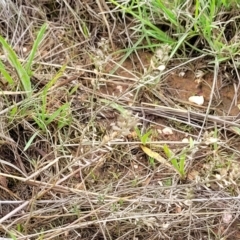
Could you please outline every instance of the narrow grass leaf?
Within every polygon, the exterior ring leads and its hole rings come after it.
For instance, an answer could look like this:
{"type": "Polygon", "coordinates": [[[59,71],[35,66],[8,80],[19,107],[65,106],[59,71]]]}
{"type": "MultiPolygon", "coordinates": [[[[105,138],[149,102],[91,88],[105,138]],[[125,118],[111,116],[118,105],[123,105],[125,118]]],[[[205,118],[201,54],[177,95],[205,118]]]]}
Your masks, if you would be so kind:
{"type": "MultiPolygon", "coordinates": [[[[46,124],[45,126],[44,121],[45,119],[42,120],[42,116],[39,118],[35,116],[33,116],[34,121],[36,122],[40,129],[41,128],[44,132],[46,129],[46,124]]],[[[40,115],[39,113],[38,115],[40,115]]]]}
{"type": "Polygon", "coordinates": [[[62,111],[66,111],[67,114],[67,110],[69,107],[69,103],[65,103],[65,104],[58,108],[55,112],[51,114],[49,118],[47,119],[46,124],[47,125],[49,124],[59,116],[62,111]]]}
{"type": "Polygon", "coordinates": [[[164,144],[163,149],[164,152],[167,157],[167,158],[171,158],[173,155],[173,153],[170,149],[166,144],[164,144]]]}
{"type": "Polygon", "coordinates": [[[189,144],[190,148],[193,148],[194,146],[194,141],[192,137],[190,137],[189,140],[189,144]]]}
{"type": "Polygon", "coordinates": [[[36,136],[37,136],[39,132],[38,131],[34,133],[29,140],[25,146],[24,150],[22,151],[26,151],[31,145],[36,136]]]}
{"type": "Polygon", "coordinates": [[[138,11],[137,14],[135,11],[130,8],[124,6],[120,4],[116,1],[114,0],[110,0],[110,2],[111,2],[122,9],[125,12],[130,14],[141,22],[141,24],[145,24],[147,26],[152,30],[156,31],[158,34],[158,39],[164,42],[164,43],[173,44],[175,41],[170,37],[163,31],[161,30],[153,24],[152,23],[152,22],[147,19],[149,18],[142,18],[138,11]]]}
{"type": "Polygon", "coordinates": [[[29,76],[30,76],[31,72],[31,68],[33,60],[36,54],[38,48],[42,40],[48,25],[45,23],[41,28],[39,31],[39,32],[35,40],[32,48],[28,58],[27,62],[25,66],[25,68],[29,76]]]}
{"type": "Polygon", "coordinates": [[[27,96],[30,97],[32,93],[32,88],[30,78],[23,66],[21,64],[16,54],[9,44],[8,44],[2,36],[0,36],[0,42],[2,45],[8,60],[10,63],[15,69],[18,74],[20,80],[23,86],[25,91],[27,92],[27,96]]]}
{"type": "Polygon", "coordinates": [[[5,80],[11,85],[15,84],[14,83],[14,81],[8,72],[5,68],[4,63],[3,65],[2,61],[0,61],[0,71],[2,74],[5,80]]]}
{"type": "Polygon", "coordinates": [[[165,159],[159,154],[153,151],[147,147],[143,145],[140,145],[141,148],[145,154],[152,158],[153,158],[164,165],[170,168],[175,170],[172,165],[168,163],[166,159],[165,159]]]}
{"type": "Polygon", "coordinates": [[[185,169],[186,154],[181,154],[179,158],[179,170],[181,177],[184,177],[185,175],[185,171],[184,167],[185,169]]]}
{"type": "Polygon", "coordinates": [[[13,108],[11,109],[9,113],[12,118],[16,113],[17,113],[18,109],[17,105],[14,104],[13,108]]]}
{"type": "Polygon", "coordinates": [[[173,158],[172,157],[171,162],[175,170],[178,174],[180,174],[178,161],[177,158],[173,158]]]}
{"type": "Polygon", "coordinates": [[[151,130],[147,132],[143,135],[142,135],[140,131],[136,126],[135,131],[136,132],[138,137],[143,145],[144,145],[148,142],[149,138],[150,134],[151,136],[152,131],[151,130]]]}
{"type": "Polygon", "coordinates": [[[144,145],[148,142],[149,138],[149,137],[152,133],[152,131],[150,131],[146,132],[142,137],[141,135],[141,141],[144,145]]]}
{"type": "Polygon", "coordinates": [[[57,73],[53,78],[52,80],[48,82],[48,83],[44,88],[42,92],[42,97],[41,114],[41,118],[44,122],[46,117],[47,100],[47,93],[48,91],[56,82],[63,74],[66,68],[66,65],[63,65],[57,73]]]}
{"type": "Polygon", "coordinates": [[[103,99],[100,101],[106,104],[107,104],[121,113],[121,114],[125,114],[127,110],[125,109],[120,105],[114,102],[104,99],[103,99]]]}
{"type": "Polygon", "coordinates": [[[141,133],[138,127],[136,127],[135,129],[135,133],[136,132],[139,139],[141,142],[141,137],[142,137],[141,133]]]}
{"type": "MultiPolygon", "coordinates": [[[[172,9],[167,8],[165,4],[163,4],[161,0],[157,0],[154,5],[156,8],[157,9],[163,11],[168,20],[174,25],[179,28],[183,27],[177,22],[177,14],[170,10],[172,9]]],[[[153,2],[154,4],[154,1],[153,2]]]]}
{"type": "MultiPolygon", "coordinates": [[[[9,232],[9,234],[11,238],[11,240],[17,240],[17,239],[13,233],[9,232]]],[[[5,240],[10,240],[10,238],[6,238],[5,240]]],[[[4,239],[3,238],[3,240],[4,240],[4,239]]]]}
{"type": "Polygon", "coordinates": [[[231,129],[231,130],[238,135],[240,135],[240,128],[233,126],[229,128],[231,129]]]}
{"type": "Polygon", "coordinates": [[[45,87],[43,91],[48,91],[50,88],[51,87],[55,84],[58,79],[63,76],[63,74],[66,68],[66,64],[64,65],[63,65],[53,78],[52,80],[48,82],[48,83],[45,87]]]}

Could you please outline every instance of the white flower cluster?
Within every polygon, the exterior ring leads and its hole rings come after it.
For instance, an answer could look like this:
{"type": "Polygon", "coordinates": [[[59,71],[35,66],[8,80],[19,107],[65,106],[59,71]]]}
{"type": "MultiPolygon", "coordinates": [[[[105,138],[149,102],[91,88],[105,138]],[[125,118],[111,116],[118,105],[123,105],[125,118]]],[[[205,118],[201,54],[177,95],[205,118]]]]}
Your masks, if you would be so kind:
{"type": "Polygon", "coordinates": [[[163,45],[155,51],[155,53],[151,59],[150,65],[153,70],[157,70],[161,72],[165,70],[167,62],[169,61],[169,53],[171,49],[171,47],[169,45],[165,44],[163,45]]]}

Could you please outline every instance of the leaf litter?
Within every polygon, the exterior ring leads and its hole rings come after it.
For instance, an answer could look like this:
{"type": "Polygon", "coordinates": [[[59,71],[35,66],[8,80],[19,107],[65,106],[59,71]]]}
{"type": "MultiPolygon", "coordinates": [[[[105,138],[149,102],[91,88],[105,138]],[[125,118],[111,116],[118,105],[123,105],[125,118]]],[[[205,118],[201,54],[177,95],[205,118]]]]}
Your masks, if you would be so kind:
{"type": "MultiPolygon", "coordinates": [[[[187,235],[189,239],[212,238],[216,236],[227,239],[239,236],[239,176],[239,125],[237,117],[239,113],[237,88],[228,67],[222,68],[218,76],[217,86],[213,86],[213,74],[209,69],[207,57],[181,67],[178,59],[169,59],[171,48],[167,45],[159,45],[156,51],[136,49],[122,63],[118,62],[124,57],[124,50],[129,42],[134,42],[139,37],[134,37],[134,30],[130,27],[134,22],[129,16],[123,21],[119,18],[119,24],[109,24],[112,29],[112,41],[115,46],[115,51],[111,47],[108,30],[99,25],[99,15],[106,14],[101,12],[95,1],[88,1],[62,4],[45,1],[40,9],[27,1],[21,7],[25,19],[20,18],[18,26],[15,18],[11,18],[21,6],[16,3],[9,6],[7,32],[3,22],[0,34],[11,41],[19,57],[20,63],[24,62],[34,42],[34,34],[42,21],[50,22],[48,31],[34,59],[32,82],[34,91],[32,99],[26,101],[18,85],[14,90],[20,94],[8,96],[6,82],[1,82],[4,97],[1,98],[1,117],[0,176],[0,189],[1,199],[0,219],[1,223],[0,236],[6,238],[11,234],[18,239],[30,238],[35,239],[124,239],[184,239],[187,235]],[[181,178],[171,163],[163,157],[161,148],[165,143],[168,147],[170,152],[180,160],[184,148],[188,150],[184,167],[186,178],[181,178]],[[47,102],[45,113],[40,109],[43,99],[39,97],[47,83],[56,75],[64,64],[67,68],[46,96],[47,102]],[[59,111],[53,121],[49,122],[53,114],[67,102],[70,106],[67,116],[71,121],[67,122],[64,112],[59,111]],[[39,129],[33,116],[42,116],[49,125],[45,128],[39,129]],[[190,96],[204,96],[204,101],[201,105],[188,102],[190,96]],[[148,131],[146,145],[142,144],[134,128],[138,126],[143,137],[148,131]],[[173,134],[161,134],[159,130],[170,129],[173,134]],[[81,20],[75,13],[75,9],[81,9],[81,20]],[[203,126],[207,110],[209,110],[207,120],[203,126]],[[211,100],[210,94],[213,87],[215,91],[211,100]],[[207,106],[212,99],[211,108],[207,106]],[[193,138],[194,148],[190,146],[193,138]],[[157,160],[150,162],[149,157],[157,160]],[[199,136],[201,128],[203,134],[199,136]]],[[[16,75],[6,63],[6,67],[18,82],[16,75]]]]}

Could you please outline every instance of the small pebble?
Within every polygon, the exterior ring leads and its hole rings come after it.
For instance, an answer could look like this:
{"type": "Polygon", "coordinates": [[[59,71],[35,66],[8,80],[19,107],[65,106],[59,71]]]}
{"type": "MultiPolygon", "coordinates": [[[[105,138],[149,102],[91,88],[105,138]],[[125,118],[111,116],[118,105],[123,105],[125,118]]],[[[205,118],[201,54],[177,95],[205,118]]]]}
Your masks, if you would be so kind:
{"type": "Polygon", "coordinates": [[[203,105],[204,101],[204,100],[203,96],[191,96],[190,98],[189,96],[189,100],[188,98],[189,102],[190,102],[194,103],[198,105],[203,105]]]}

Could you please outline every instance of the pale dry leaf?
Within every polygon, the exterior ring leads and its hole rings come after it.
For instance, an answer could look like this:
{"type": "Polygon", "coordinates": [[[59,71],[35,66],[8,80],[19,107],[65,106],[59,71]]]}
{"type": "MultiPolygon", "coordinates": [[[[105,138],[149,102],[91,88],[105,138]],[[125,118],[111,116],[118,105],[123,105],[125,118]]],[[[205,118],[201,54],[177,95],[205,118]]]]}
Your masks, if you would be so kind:
{"type": "Polygon", "coordinates": [[[189,142],[188,138],[183,138],[182,141],[182,143],[189,143],[189,142]]]}
{"type": "Polygon", "coordinates": [[[194,180],[199,176],[199,172],[195,170],[192,170],[192,171],[188,173],[187,177],[188,179],[193,181],[194,180]]]}
{"type": "Polygon", "coordinates": [[[175,212],[177,213],[181,213],[182,211],[182,207],[180,206],[176,206],[175,212]]]}
{"type": "Polygon", "coordinates": [[[150,157],[153,158],[164,165],[176,171],[176,169],[169,163],[168,162],[168,161],[159,154],[158,153],[153,151],[147,147],[143,145],[140,145],[142,150],[150,157]]]}
{"type": "Polygon", "coordinates": [[[197,78],[201,78],[200,79],[206,74],[201,70],[197,70],[195,74],[196,79],[197,78]]]}
{"type": "Polygon", "coordinates": [[[152,229],[153,230],[156,226],[158,229],[159,225],[156,220],[156,218],[152,217],[148,217],[150,218],[142,218],[142,220],[143,224],[147,226],[149,228],[147,229],[152,229]]]}
{"type": "Polygon", "coordinates": [[[166,66],[165,65],[161,65],[156,68],[161,72],[165,70],[166,68],[166,66]]]}
{"type": "Polygon", "coordinates": [[[204,101],[204,97],[202,96],[191,96],[190,98],[189,96],[189,100],[188,98],[189,102],[190,102],[194,103],[200,106],[203,105],[204,101]]]}
{"type": "Polygon", "coordinates": [[[164,127],[166,128],[162,129],[162,133],[165,135],[172,135],[173,133],[172,129],[168,127],[164,127]]]}
{"type": "Polygon", "coordinates": [[[233,217],[231,213],[226,212],[224,213],[223,214],[222,219],[225,224],[228,224],[232,221],[233,217]]]}

